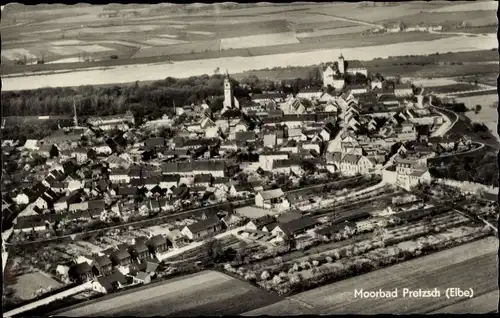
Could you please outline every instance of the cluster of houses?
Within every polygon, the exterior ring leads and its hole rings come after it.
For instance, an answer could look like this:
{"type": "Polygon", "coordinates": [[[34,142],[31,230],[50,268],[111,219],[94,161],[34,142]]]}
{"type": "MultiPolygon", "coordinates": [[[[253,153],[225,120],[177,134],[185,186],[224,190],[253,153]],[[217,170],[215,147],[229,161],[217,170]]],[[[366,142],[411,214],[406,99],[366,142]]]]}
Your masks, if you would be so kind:
{"type": "MultiPolygon", "coordinates": [[[[126,220],[135,214],[149,215],[178,210],[179,208],[226,201],[230,197],[247,199],[255,196],[255,207],[279,211],[290,209],[290,205],[277,190],[267,191],[269,186],[258,181],[261,174],[312,177],[304,171],[304,161],[319,170],[348,176],[378,173],[384,175],[384,180],[407,189],[430,178],[426,162],[411,152],[430,158],[438,151],[468,144],[464,140],[450,142],[431,136],[443,123],[443,118],[429,109],[421,96],[413,96],[413,89],[408,83],[389,88],[379,79],[372,80],[369,91],[358,91],[346,84],[345,77],[360,74],[366,77],[368,72],[359,61],[345,61],[341,55],[336,62],[327,64],[323,72],[323,89],[307,89],[287,96],[279,92],[266,92],[241,101],[236,98],[228,74],[225,79],[223,109],[219,112],[211,112],[209,98],[201,105],[178,106],[174,117],[165,116],[136,129],[134,118],[130,113],[119,116],[90,118],[84,127],[79,126],[75,114],[75,126],[65,131],[58,131],[42,140],[29,140],[19,148],[28,156],[46,156],[45,175],[39,173],[39,181],[30,189],[23,189],[10,195],[14,204],[8,207],[10,214],[20,214],[14,226],[16,232],[45,231],[66,221],[119,218],[126,220]],[[150,131],[168,127],[175,133],[174,138],[152,137],[150,131]],[[405,143],[417,143],[402,156],[403,151],[395,152],[395,145],[405,143]],[[242,173],[254,176],[258,180],[251,183],[236,177],[242,173]],[[324,89],[330,85],[334,90],[324,89]]],[[[198,236],[187,228],[184,232],[189,238],[198,236]]],[[[207,220],[201,228],[216,228],[207,220]]]]}
{"type": "Polygon", "coordinates": [[[80,284],[88,281],[92,281],[92,289],[102,293],[109,293],[126,286],[138,284],[147,284],[155,277],[159,263],[156,254],[167,251],[174,243],[175,239],[165,237],[161,235],[156,235],[149,238],[145,237],[137,237],[131,245],[124,243],[90,256],[80,256],[69,264],[62,264],[57,266],[56,271],[61,278],[80,284]]]}

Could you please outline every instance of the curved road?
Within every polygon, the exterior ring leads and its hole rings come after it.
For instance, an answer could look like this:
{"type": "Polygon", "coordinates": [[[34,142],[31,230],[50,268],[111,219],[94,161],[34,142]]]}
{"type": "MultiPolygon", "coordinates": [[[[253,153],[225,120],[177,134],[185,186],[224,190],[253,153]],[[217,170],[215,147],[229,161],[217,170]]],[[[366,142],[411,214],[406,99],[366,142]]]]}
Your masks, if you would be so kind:
{"type": "MultiPolygon", "coordinates": [[[[245,204],[250,204],[254,201],[254,197],[250,199],[247,199],[235,201],[231,201],[184,211],[178,213],[156,217],[138,221],[122,224],[112,226],[100,229],[89,231],[76,233],[54,237],[48,239],[16,243],[6,243],[5,247],[14,246],[26,246],[35,244],[52,242],[64,239],[71,238],[72,240],[79,235],[84,235],[95,234],[109,230],[138,225],[156,220],[160,221],[164,219],[176,218],[180,216],[184,216],[225,205],[230,204],[236,205],[245,204]]],[[[341,180],[320,184],[292,190],[285,192],[287,194],[292,194],[317,188],[321,188],[325,186],[362,178],[365,176],[356,176],[341,180]]]]}

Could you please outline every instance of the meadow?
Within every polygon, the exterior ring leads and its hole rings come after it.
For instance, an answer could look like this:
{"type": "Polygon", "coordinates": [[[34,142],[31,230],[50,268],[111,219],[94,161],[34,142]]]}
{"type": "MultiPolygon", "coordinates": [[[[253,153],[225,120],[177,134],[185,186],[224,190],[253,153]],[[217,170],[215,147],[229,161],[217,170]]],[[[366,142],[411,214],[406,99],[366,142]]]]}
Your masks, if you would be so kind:
{"type": "MultiPolygon", "coordinates": [[[[484,239],[395,265],[295,295],[277,303],[245,313],[244,316],[264,315],[311,314],[373,314],[388,313],[392,314],[421,313],[431,312],[466,299],[447,299],[444,295],[444,289],[454,286],[464,289],[473,288],[476,296],[497,290],[496,278],[498,274],[496,263],[496,255],[498,248],[498,240],[492,237],[484,239]],[[401,297],[381,299],[363,299],[354,297],[354,289],[372,291],[380,289],[384,290],[393,290],[397,287],[401,293],[402,288],[419,289],[431,289],[438,288],[441,292],[441,298],[430,298],[410,299],[401,297]]],[[[483,301],[479,312],[488,312],[494,304],[483,301]]]]}
{"type": "Polygon", "coordinates": [[[209,315],[234,315],[276,302],[280,299],[249,284],[215,271],[206,271],[185,276],[147,286],[147,291],[135,290],[115,295],[103,300],[82,305],[68,311],[59,314],[70,317],[85,316],[114,316],[118,315],[139,316],[186,316],[209,315]]]}
{"type": "MultiPolygon", "coordinates": [[[[380,4],[376,7],[361,8],[356,4],[333,4],[325,3],[284,5],[260,4],[233,9],[223,6],[186,7],[157,5],[142,7],[117,6],[116,17],[103,16],[111,11],[107,6],[62,6],[52,10],[8,10],[4,12],[1,26],[2,34],[2,65],[8,67],[1,72],[6,72],[38,69],[40,65],[14,65],[16,61],[43,59],[45,63],[56,62],[49,69],[62,69],[62,62],[74,61],[75,67],[93,65],[106,62],[109,66],[137,63],[136,59],[150,59],[155,61],[201,59],[234,56],[251,56],[304,51],[317,49],[399,43],[409,41],[430,41],[440,36],[426,34],[410,35],[372,35],[363,33],[370,29],[365,23],[405,17],[420,19],[418,15],[423,11],[449,6],[444,3],[401,3],[396,6],[384,6],[380,4]],[[85,64],[77,63],[80,54],[85,54],[96,62],[85,64]],[[95,50],[87,50],[73,46],[93,46],[95,50]],[[96,45],[101,47],[98,51],[96,45]]],[[[494,14],[484,13],[489,11],[473,11],[467,18],[491,20],[494,14]]],[[[451,13],[431,13],[432,18],[426,18],[438,23],[451,13]]],[[[459,15],[449,17],[454,21],[463,18],[459,15]]],[[[472,27],[478,23],[469,23],[472,27]]]]}

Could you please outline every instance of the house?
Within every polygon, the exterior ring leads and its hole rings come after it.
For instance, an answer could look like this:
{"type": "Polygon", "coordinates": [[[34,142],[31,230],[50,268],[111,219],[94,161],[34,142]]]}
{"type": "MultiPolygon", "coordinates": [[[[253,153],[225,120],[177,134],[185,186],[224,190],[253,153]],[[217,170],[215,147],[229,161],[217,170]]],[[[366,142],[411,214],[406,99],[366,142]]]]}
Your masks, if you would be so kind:
{"type": "Polygon", "coordinates": [[[273,223],[276,223],[276,220],[273,216],[269,215],[265,215],[251,220],[245,225],[245,228],[253,230],[261,230],[267,225],[269,225],[273,223]]]}
{"type": "Polygon", "coordinates": [[[18,233],[23,232],[27,233],[32,232],[41,232],[47,230],[48,225],[43,218],[38,215],[29,215],[24,217],[19,216],[14,222],[14,226],[13,229],[14,233],[18,233]]]}
{"type": "Polygon", "coordinates": [[[93,271],[96,276],[102,275],[106,275],[112,272],[112,262],[110,258],[106,255],[95,256],[92,268],[93,271]]]}
{"type": "Polygon", "coordinates": [[[273,148],[277,145],[277,135],[274,133],[270,133],[272,134],[265,134],[263,137],[263,139],[264,147],[273,148]]]}
{"type": "Polygon", "coordinates": [[[114,270],[112,273],[106,276],[101,276],[97,277],[97,279],[92,282],[92,289],[95,291],[100,292],[105,294],[110,293],[124,287],[127,283],[127,279],[119,270],[114,270]]]}
{"type": "Polygon", "coordinates": [[[412,88],[410,83],[406,83],[402,84],[396,84],[394,90],[394,94],[399,97],[406,97],[413,96],[413,88],[412,88]]]}
{"type": "Polygon", "coordinates": [[[269,151],[265,152],[264,152],[259,155],[259,164],[262,169],[266,171],[272,170],[272,165],[274,160],[281,160],[288,159],[289,157],[289,153],[285,152],[269,151]]]}
{"type": "Polygon", "coordinates": [[[356,223],[349,221],[345,221],[347,222],[338,223],[321,229],[315,230],[316,236],[324,240],[330,240],[334,238],[340,239],[339,235],[340,236],[346,232],[347,231],[357,232],[358,227],[356,223]]]}
{"type": "Polygon", "coordinates": [[[219,218],[215,216],[184,227],[181,232],[183,234],[191,240],[200,239],[205,237],[211,234],[221,231],[222,227],[221,222],[219,218]]]}
{"type": "Polygon", "coordinates": [[[135,260],[136,262],[140,260],[144,259],[150,255],[150,252],[148,248],[144,242],[136,242],[136,243],[128,248],[128,251],[131,257],[131,259],[135,260]]]}
{"type": "Polygon", "coordinates": [[[232,185],[229,191],[230,195],[234,197],[248,196],[249,195],[253,194],[253,188],[248,183],[244,183],[242,184],[238,184],[232,185]]]}
{"type": "Polygon", "coordinates": [[[168,243],[165,237],[161,235],[156,235],[147,240],[145,244],[149,248],[150,254],[153,254],[162,253],[168,250],[168,243]]]}
{"type": "Polygon", "coordinates": [[[263,191],[259,192],[255,197],[255,206],[268,209],[286,209],[290,207],[290,202],[285,196],[284,192],[280,189],[272,189],[274,190],[263,191]]]}
{"type": "Polygon", "coordinates": [[[193,181],[193,186],[196,187],[210,187],[212,182],[212,175],[210,174],[197,174],[199,175],[195,175],[193,181]]]}
{"type": "Polygon", "coordinates": [[[68,274],[71,280],[78,283],[82,283],[87,281],[93,277],[94,275],[91,267],[88,262],[83,262],[81,263],[72,265],[69,270],[68,274]]]}
{"type": "Polygon", "coordinates": [[[318,221],[308,216],[304,216],[304,217],[297,219],[291,221],[286,223],[280,223],[270,232],[274,235],[281,237],[287,236],[289,237],[293,237],[314,228],[318,223],[318,221]]]}
{"type": "Polygon", "coordinates": [[[129,170],[123,169],[112,169],[110,173],[109,174],[109,179],[111,183],[129,183],[131,178],[130,178],[129,174],[129,170]]]}
{"type": "Polygon", "coordinates": [[[130,264],[131,262],[131,256],[125,247],[124,249],[119,249],[113,252],[110,256],[111,261],[114,266],[126,266],[130,264]]]}
{"type": "Polygon", "coordinates": [[[323,141],[329,141],[333,139],[338,131],[338,130],[332,122],[327,122],[329,123],[326,123],[322,130],[321,129],[320,135],[323,141]]]}
{"type": "Polygon", "coordinates": [[[340,162],[339,169],[342,174],[350,176],[358,174],[365,174],[369,173],[374,166],[373,162],[369,160],[366,156],[360,155],[348,154],[343,156],[340,162]]]}
{"type": "Polygon", "coordinates": [[[175,248],[182,247],[180,246],[184,245],[185,239],[184,240],[185,237],[183,233],[177,229],[173,229],[168,232],[166,236],[167,236],[167,242],[168,246],[175,248]]]}
{"type": "Polygon", "coordinates": [[[367,87],[364,85],[350,85],[349,87],[350,93],[356,96],[357,95],[366,94],[368,91],[367,87]]]}
{"type": "Polygon", "coordinates": [[[131,275],[133,279],[133,283],[140,284],[149,284],[151,281],[151,275],[145,272],[141,271],[135,273],[132,275],[131,275]]]}
{"type": "Polygon", "coordinates": [[[30,150],[34,151],[39,149],[39,141],[37,140],[31,139],[27,139],[23,147],[28,150],[30,150]]]}
{"type": "Polygon", "coordinates": [[[162,175],[160,181],[159,186],[163,189],[170,189],[170,188],[178,186],[178,184],[180,180],[180,175],[172,174],[168,174],[170,175],[162,175]]]}
{"type": "Polygon", "coordinates": [[[162,147],[166,146],[165,145],[165,138],[161,137],[153,137],[155,138],[150,138],[145,140],[144,144],[146,149],[152,149],[162,147]]]}

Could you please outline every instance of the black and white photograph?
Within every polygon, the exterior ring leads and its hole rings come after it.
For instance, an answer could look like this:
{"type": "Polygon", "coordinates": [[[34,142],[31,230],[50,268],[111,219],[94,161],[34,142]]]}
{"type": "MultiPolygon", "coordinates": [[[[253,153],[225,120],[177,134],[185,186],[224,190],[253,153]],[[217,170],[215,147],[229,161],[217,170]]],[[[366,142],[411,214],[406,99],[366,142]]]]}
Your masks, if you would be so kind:
{"type": "Polygon", "coordinates": [[[1,75],[2,317],[151,317],[424,314],[498,314],[499,300],[498,274],[499,166],[500,137],[497,83],[499,78],[498,1],[434,1],[140,3],[7,3],[1,6],[1,75]]]}

